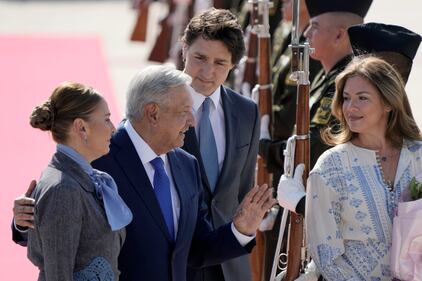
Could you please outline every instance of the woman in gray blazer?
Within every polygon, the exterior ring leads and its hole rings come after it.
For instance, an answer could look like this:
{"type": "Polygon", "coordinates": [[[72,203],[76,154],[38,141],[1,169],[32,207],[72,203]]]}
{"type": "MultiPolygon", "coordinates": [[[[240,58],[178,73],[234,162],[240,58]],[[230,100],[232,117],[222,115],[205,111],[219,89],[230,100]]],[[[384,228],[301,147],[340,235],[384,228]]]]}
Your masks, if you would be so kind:
{"type": "Polygon", "coordinates": [[[108,153],[110,140],[115,128],[110,120],[110,114],[106,101],[92,88],[74,82],[64,82],[57,87],[45,103],[35,108],[30,117],[30,123],[32,127],[50,131],[54,140],[57,144],[57,150],[48,166],[44,171],[32,195],[35,200],[35,228],[28,231],[28,258],[40,269],[39,280],[118,280],[119,273],[117,265],[117,258],[124,239],[124,227],[132,220],[132,213],[120,197],[113,179],[107,174],[91,168],[90,162],[108,153]]]}

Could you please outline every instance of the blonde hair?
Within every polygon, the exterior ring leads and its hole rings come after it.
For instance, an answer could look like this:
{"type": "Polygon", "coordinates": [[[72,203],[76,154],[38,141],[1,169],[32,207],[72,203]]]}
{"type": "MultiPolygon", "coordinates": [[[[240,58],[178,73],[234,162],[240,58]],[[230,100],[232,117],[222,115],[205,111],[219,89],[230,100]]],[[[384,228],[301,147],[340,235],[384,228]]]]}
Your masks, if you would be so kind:
{"type": "Polygon", "coordinates": [[[58,85],[54,90],[49,99],[42,104],[34,108],[30,116],[30,125],[35,128],[45,131],[51,131],[53,139],[58,143],[63,143],[67,141],[69,128],[70,128],[73,121],[77,118],[88,120],[90,115],[96,108],[103,98],[96,90],[88,86],[75,82],[65,81],[58,85]]]}
{"type": "Polygon", "coordinates": [[[356,56],[343,71],[336,77],[336,90],[332,105],[332,114],[339,120],[339,125],[327,128],[321,134],[322,139],[329,145],[334,145],[347,142],[358,135],[351,131],[346,122],[342,109],[344,100],[343,95],[343,90],[348,79],[357,76],[364,78],[376,88],[380,94],[380,98],[385,105],[391,108],[388,116],[387,127],[385,136],[395,147],[401,147],[403,139],[414,140],[422,140],[422,135],[413,117],[411,109],[404,87],[403,81],[400,75],[392,66],[383,60],[372,56],[356,56]]]}

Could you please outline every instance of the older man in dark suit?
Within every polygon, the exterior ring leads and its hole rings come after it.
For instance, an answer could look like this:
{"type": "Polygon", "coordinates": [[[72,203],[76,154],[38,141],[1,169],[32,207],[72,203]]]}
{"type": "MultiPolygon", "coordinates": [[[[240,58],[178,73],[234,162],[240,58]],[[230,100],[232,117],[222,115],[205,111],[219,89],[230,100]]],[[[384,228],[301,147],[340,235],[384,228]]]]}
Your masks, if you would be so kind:
{"type": "Polygon", "coordinates": [[[214,231],[207,220],[207,209],[202,199],[203,192],[199,167],[194,157],[177,147],[183,146],[185,132],[193,124],[191,89],[188,85],[190,77],[170,67],[156,66],[147,68],[134,78],[129,88],[126,113],[128,120],[123,121],[112,139],[109,154],[94,162],[95,167],[108,172],[116,181],[120,194],[133,213],[133,221],[127,228],[127,237],[119,257],[120,280],[162,280],[185,281],[188,262],[191,266],[204,266],[217,264],[231,258],[246,254],[253,245],[253,236],[267,209],[276,202],[271,197],[271,189],[265,186],[253,188],[245,197],[232,220],[214,231]]]}

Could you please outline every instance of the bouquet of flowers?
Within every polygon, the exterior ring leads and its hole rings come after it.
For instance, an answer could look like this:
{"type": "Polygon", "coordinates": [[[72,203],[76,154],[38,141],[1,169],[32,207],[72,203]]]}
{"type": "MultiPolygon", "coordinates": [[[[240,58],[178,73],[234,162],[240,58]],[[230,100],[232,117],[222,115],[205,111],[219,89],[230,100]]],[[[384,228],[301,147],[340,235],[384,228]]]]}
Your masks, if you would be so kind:
{"type": "Polygon", "coordinates": [[[410,183],[410,187],[411,197],[414,201],[415,200],[422,198],[422,182],[419,181],[415,178],[417,177],[413,177],[410,183]]]}
{"type": "Polygon", "coordinates": [[[413,177],[409,185],[412,201],[399,203],[396,217],[394,217],[393,224],[393,233],[391,253],[391,267],[394,277],[395,277],[401,280],[422,280],[422,196],[422,174],[415,177],[413,177]]]}

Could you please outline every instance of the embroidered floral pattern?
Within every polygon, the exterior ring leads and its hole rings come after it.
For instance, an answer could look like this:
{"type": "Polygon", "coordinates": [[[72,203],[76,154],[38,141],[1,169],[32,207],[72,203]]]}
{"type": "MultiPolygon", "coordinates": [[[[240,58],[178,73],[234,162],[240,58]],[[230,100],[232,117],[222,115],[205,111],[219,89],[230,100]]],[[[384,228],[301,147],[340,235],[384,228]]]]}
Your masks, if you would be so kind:
{"type": "Polygon", "coordinates": [[[349,280],[378,281],[384,281],[391,280],[391,272],[389,264],[390,255],[392,219],[399,200],[407,189],[410,181],[415,172],[421,173],[422,162],[422,142],[406,142],[400,157],[394,189],[390,190],[385,186],[379,166],[376,161],[376,155],[369,150],[357,147],[349,143],[335,147],[321,156],[310,175],[308,189],[311,200],[307,204],[306,224],[308,235],[309,250],[324,278],[329,281],[349,280]]]}
{"type": "Polygon", "coordinates": [[[363,201],[363,200],[356,198],[352,198],[349,203],[351,204],[349,205],[355,208],[359,208],[363,201]]]}

